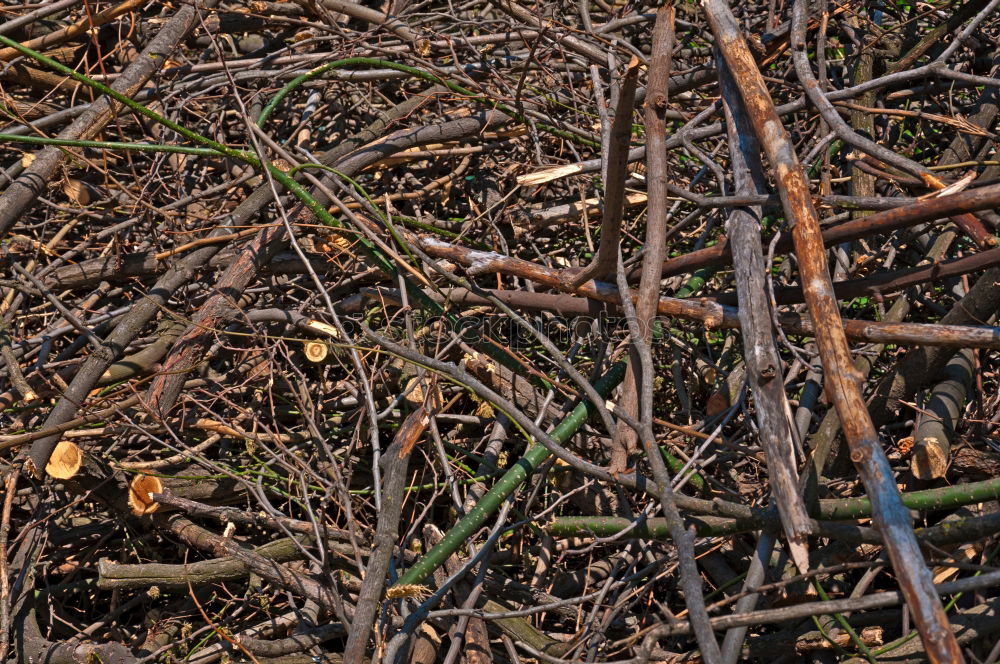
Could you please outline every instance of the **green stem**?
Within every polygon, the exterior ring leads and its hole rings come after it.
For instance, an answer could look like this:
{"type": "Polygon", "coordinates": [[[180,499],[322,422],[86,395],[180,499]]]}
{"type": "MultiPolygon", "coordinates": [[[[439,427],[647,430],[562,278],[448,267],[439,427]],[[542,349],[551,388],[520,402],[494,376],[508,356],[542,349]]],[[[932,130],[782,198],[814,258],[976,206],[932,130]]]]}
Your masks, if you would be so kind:
{"type": "MultiPolygon", "coordinates": [[[[663,540],[671,539],[670,533],[663,518],[648,518],[632,528],[635,521],[621,517],[592,516],[580,517],[556,517],[545,525],[546,532],[555,537],[582,537],[591,536],[604,538],[613,537],[630,527],[628,538],[663,540]]],[[[688,526],[694,525],[698,537],[722,536],[742,532],[747,532],[760,529],[761,525],[757,519],[732,519],[715,517],[689,516],[686,520],[688,526]]]]}
{"type": "MultiPolygon", "coordinates": [[[[154,111],[105,85],[77,72],[59,62],[4,36],[0,34],[0,44],[13,48],[22,54],[35,60],[62,74],[82,83],[108,96],[129,108],[147,117],[187,138],[228,156],[244,160],[251,159],[258,161],[247,153],[230,148],[190,130],[160,115],[154,111]]],[[[163,57],[152,55],[150,57],[163,57]]]]}
{"type": "MultiPolygon", "coordinates": [[[[933,511],[957,508],[966,505],[1000,499],[1000,478],[979,482],[901,494],[903,503],[907,508],[922,511],[933,511]]],[[[634,520],[621,517],[557,517],[545,527],[549,533],[561,537],[594,535],[600,537],[612,537],[630,526],[634,520]]],[[[691,515],[689,519],[697,528],[699,536],[717,536],[781,526],[778,522],[766,523],[758,511],[738,519],[691,515]]],[[[833,500],[821,500],[818,519],[822,521],[843,521],[871,517],[871,503],[866,497],[833,500]]],[[[653,539],[669,539],[669,533],[663,519],[648,519],[629,533],[634,537],[653,539]]],[[[914,529],[918,538],[935,537],[947,528],[940,526],[914,529]]],[[[960,531],[967,519],[947,524],[952,531],[960,531]]],[[[968,529],[970,539],[978,536],[976,531],[968,529]]]]}
{"type": "Polygon", "coordinates": [[[25,136],[0,133],[0,141],[4,141],[39,145],[84,148],[105,149],[118,149],[145,152],[188,154],[202,156],[219,156],[218,151],[210,148],[205,148],[146,143],[112,142],[87,140],[51,138],[35,136],[25,136]]]}
{"type": "Polygon", "coordinates": [[[715,272],[715,269],[706,268],[702,268],[695,271],[677,292],[673,297],[680,298],[687,298],[692,296],[704,288],[707,281],[715,272]]]}
{"type": "MultiPolygon", "coordinates": [[[[809,167],[807,176],[810,178],[814,178],[816,176],[824,162],[824,155],[821,153],[814,161],[810,167],[809,167]]],[[[829,144],[826,154],[831,158],[835,156],[843,147],[845,145],[843,141],[839,139],[836,139],[829,144]]]]}
{"type": "MultiPolygon", "coordinates": [[[[455,551],[465,543],[518,487],[544,461],[549,457],[550,453],[543,445],[535,444],[496,483],[470,511],[444,536],[442,540],[400,577],[395,585],[413,585],[421,583],[455,551]]],[[[579,404],[562,420],[550,434],[552,439],[561,444],[571,437],[596,409],[588,400],[579,404]]],[[[606,396],[624,379],[625,363],[614,364],[596,383],[594,387],[601,395],[606,396]]]]}
{"type": "MultiPolygon", "coordinates": [[[[0,34],[0,43],[13,48],[23,54],[112,98],[120,103],[187,138],[208,148],[218,154],[242,161],[260,171],[267,169],[271,176],[290,192],[318,219],[326,225],[337,228],[343,228],[343,224],[337,220],[304,188],[292,177],[248,151],[235,149],[212,140],[177,124],[124,95],[50,58],[0,34]]],[[[408,278],[402,277],[407,290],[420,306],[435,316],[444,317],[452,324],[457,324],[457,319],[453,313],[447,311],[408,278]]],[[[394,275],[398,272],[395,263],[367,238],[361,236],[360,244],[377,266],[388,274],[394,275]]],[[[521,369],[511,356],[492,343],[482,342],[473,345],[487,356],[514,371],[521,369]]],[[[384,62],[370,59],[351,58],[324,65],[327,69],[354,63],[384,62]]],[[[435,80],[440,80],[435,76],[401,65],[393,65],[404,71],[420,72],[422,78],[430,76],[435,80]]]]}
{"type": "MultiPolygon", "coordinates": [[[[873,664],[876,662],[875,657],[844,616],[842,613],[835,613],[834,618],[840,626],[849,636],[856,647],[863,657],[873,664]]],[[[818,580],[814,579],[813,584],[822,601],[829,601],[829,597],[818,580]]],[[[832,644],[836,646],[836,644],[825,632],[820,624],[818,618],[814,616],[813,619],[823,635],[832,644]]]]}
{"type": "MultiPolygon", "coordinates": [[[[392,69],[429,82],[446,87],[450,90],[507,114],[518,122],[530,124],[525,116],[506,104],[488,98],[430,72],[414,67],[375,58],[354,57],[334,61],[320,65],[288,82],[271,100],[263,109],[257,123],[262,128],[279,103],[295,89],[303,84],[320,76],[329,71],[353,65],[362,65],[392,69]]],[[[600,147],[599,143],[577,136],[571,133],[543,123],[534,123],[536,128],[569,141],[593,147],[600,147]]]]}
{"type": "MultiPolygon", "coordinates": [[[[682,471],[687,463],[668,452],[665,446],[660,446],[661,453],[667,466],[674,475],[682,471]]],[[[694,472],[690,477],[688,481],[697,491],[701,492],[705,490],[706,484],[703,477],[700,473],[694,472]]]]}
{"type": "MultiPolygon", "coordinates": [[[[1000,498],[1000,479],[994,479],[979,482],[905,493],[901,494],[904,506],[910,509],[922,511],[932,511],[959,507],[965,505],[993,500],[1000,498]]],[[[820,501],[822,519],[830,520],[847,520],[867,517],[871,515],[871,501],[866,497],[820,501]]]]}

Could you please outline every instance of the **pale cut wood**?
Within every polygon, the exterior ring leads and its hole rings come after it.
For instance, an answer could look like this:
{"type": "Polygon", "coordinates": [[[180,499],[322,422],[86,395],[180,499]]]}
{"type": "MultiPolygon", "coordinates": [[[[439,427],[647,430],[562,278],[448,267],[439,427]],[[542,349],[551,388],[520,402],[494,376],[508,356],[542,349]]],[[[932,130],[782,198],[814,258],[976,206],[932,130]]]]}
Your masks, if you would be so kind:
{"type": "Polygon", "coordinates": [[[69,479],[75,476],[79,471],[81,467],[83,459],[83,455],[77,444],[63,440],[58,443],[45,469],[47,474],[57,479],[69,479]]]}
{"type": "Polygon", "coordinates": [[[911,458],[911,469],[915,476],[922,480],[938,479],[945,476],[951,457],[951,443],[957,422],[963,410],[975,371],[975,358],[973,349],[962,349],[946,365],[943,379],[932,390],[930,400],[921,416],[921,420],[914,433],[914,446],[911,458]]]}
{"type": "Polygon", "coordinates": [[[307,360],[314,363],[321,363],[328,357],[329,351],[327,344],[321,341],[310,340],[303,343],[303,352],[307,360]]]}
{"type": "Polygon", "coordinates": [[[164,489],[162,481],[158,477],[140,474],[135,476],[129,486],[128,504],[134,514],[138,516],[150,514],[158,510],[160,504],[151,497],[155,493],[162,493],[164,489]]]}

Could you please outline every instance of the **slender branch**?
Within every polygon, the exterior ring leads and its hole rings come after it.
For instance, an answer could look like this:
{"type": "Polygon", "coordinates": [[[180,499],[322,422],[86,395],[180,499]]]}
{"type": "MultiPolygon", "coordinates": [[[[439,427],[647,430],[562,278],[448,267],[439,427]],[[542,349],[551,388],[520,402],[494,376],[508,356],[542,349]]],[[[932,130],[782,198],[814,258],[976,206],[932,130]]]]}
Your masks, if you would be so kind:
{"type": "MultiPolygon", "coordinates": [[[[790,412],[780,370],[781,362],[772,330],[771,305],[765,289],[764,279],[769,266],[765,265],[760,232],[761,208],[739,208],[732,211],[727,222],[727,230],[733,244],[733,258],[744,352],[751,390],[755,398],[755,411],[768,470],[770,487],[781,515],[793,560],[801,573],[809,570],[808,550],[809,518],[798,487],[799,480],[790,412]]],[[[766,184],[760,159],[760,146],[753,134],[751,124],[725,60],[719,55],[717,62],[727,118],[731,159],[736,195],[749,195],[764,192],[766,184]]]]}
{"type": "MultiPolygon", "coordinates": [[[[776,179],[787,221],[790,225],[807,303],[816,326],[816,339],[824,369],[824,382],[829,396],[840,417],[854,462],[873,502],[873,518],[884,536],[891,561],[932,662],[962,662],[963,657],[933,587],[931,576],[913,533],[910,517],[902,503],[889,465],[868,412],[861,390],[862,378],[854,368],[830,279],[816,211],[812,202],[808,184],[792,143],[782,126],[766,87],[734,18],[724,0],[703,0],[702,4],[717,42],[731,70],[758,137],[776,173],[776,179]]],[[[796,2],[797,21],[804,21],[804,3],[796,2]]]]}
{"type": "Polygon", "coordinates": [[[609,143],[605,148],[606,162],[600,243],[593,261],[583,269],[567,271],[567,281],[574,287],[592,279],[606,279],[615,272],[620,250],[621,226],[624,213],[625,190],[627,177],[627,154],[632,132],[632,119],[639,68],[639,60],[633,57],[619,86],[619,92],[609,137],[609,143]]]}

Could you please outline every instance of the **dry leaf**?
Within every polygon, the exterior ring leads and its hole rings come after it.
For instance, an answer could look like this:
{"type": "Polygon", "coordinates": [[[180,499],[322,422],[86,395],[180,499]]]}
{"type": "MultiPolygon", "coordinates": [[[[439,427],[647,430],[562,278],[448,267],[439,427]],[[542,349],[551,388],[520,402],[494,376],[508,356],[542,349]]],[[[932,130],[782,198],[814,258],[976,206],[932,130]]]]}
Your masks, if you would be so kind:
{"type": "Polygon", "coordinates": [[[386,596],[388,599],[411,598],[420,600],[425,599],[431,595],[427,586],[416,584],[398,584],[391,587],[386,590],[386,596]]]}
{"type": "Polygon", "coordinates": [[[25,462],[24,467],[35,479],[42,479],[40,474],[32,459],[28,458],[25,462]]]}
{"type": "Polygon", "coordinates": [[[729,409],[731,404],[730,403],[728,395],[721,391],[719,392],[715,392],[707,401],[705,409],[707,417],[711,417],[722,413],[729,409]]]}
{"type": "Polygon", "coordinates": [[[489,402],[485,400],[479,400],[475,411],[475,415],[486,418],[493,418],[495,415],[495,410],[489,402]]]}
{"type": "Polygon", "coordinates": [[[100,201],[106,201],[111,197],[109,193],[102,188],[74,178],[66,178],[63,183],[63,190],[71,202],[81,207],[86,207],[100,201]]]}

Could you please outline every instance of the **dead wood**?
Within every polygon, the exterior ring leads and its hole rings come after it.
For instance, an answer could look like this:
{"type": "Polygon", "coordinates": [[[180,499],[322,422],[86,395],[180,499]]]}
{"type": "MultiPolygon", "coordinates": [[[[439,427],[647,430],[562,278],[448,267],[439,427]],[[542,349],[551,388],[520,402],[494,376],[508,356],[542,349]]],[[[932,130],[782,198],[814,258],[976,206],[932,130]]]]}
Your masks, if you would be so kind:
{"type": "Polygon", "coordinates": [[[155,3],[126,0],[5,3],[0,46],[0,555],[0,661],[13,662],[356,664],[746,660],[995,661],[997,512],[974,508],[1000,499],[1000,365],[997,142],[1000,0],[931,3],[788,2],[665,4],[475,0],[464,3],[333,0],[155,3]]]}

